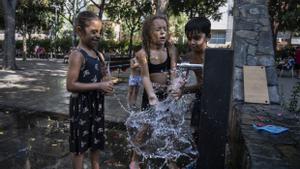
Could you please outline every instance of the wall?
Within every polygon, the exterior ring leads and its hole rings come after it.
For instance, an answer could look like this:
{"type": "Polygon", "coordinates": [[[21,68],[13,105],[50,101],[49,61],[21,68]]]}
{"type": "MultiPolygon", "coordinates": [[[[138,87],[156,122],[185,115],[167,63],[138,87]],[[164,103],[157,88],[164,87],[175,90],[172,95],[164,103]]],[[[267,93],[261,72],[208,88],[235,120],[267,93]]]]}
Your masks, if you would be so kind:
{"type": "Polygon", "coordinates": [[[268,87],[269,94],[271,103],[279,103],[280,99],[278,89],[278,83],[275,65],[274,54],[272,43],[272,36],[270,24],[267,4],[267,0],[234,0],[234,21],[233,36],[234,62],[234,75],[233,98],[236,101],[241,101],[244,99],[243,82],[243,65],[256,66],[265,66],[266,70],[268,87]]]}

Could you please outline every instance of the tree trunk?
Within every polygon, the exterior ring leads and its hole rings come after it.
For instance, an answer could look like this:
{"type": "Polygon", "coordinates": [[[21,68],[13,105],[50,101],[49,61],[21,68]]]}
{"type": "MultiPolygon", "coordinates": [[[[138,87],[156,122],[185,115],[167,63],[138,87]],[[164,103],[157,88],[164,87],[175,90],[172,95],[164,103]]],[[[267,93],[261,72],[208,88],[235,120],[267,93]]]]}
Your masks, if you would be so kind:
{"type": "Polygon", "coordinates": [[[156,14],[159,15],[166,15],[167,8],[169,3],[169,0],[157,0],[156,5],[157,5],[156,10],[156,14]]]}
{"type": "MultiPolygon", "coordinates": [[[[26,53],[28,53],[30,58],[34,56],[35,55],[33,50],[30,48],[29,47],[29,51],[26,53]]],[[[32,36],[31,32],[27,32],[28,34],[28,40],[27,38],[28,43],[31,43],[32,41],[32,36]]]]}
{"type": "Polygon", "coordinates": [[[288,31],[290,32],[289,37],[287,40],[288,45],[291,45],[292,38],[293,36],[293,32],[292,31],[288,31]]]}
{"type": "Polygon", "coordinates": [[[106,0],[102,0],[99,10],[99,17],[101,21],[102,19],[104,11],[105,1],[106,0]]]}
{"type": "Polygon", "coordinates": [[[15,31],[15,16],[16,6],[17,0],[2,0],[2,4],[4,12],[5,32],[4,46],[3,68],[6,69],[17,69],[16,61],[15,60],[16,50],[15,31]]]}
{"type": "Polygon", "coordinates": [[[23,37],[23,43],[22,41],[23,45],[22,54],[23,61],[26,61],[27,55],[27,41],[26,32],[25,35],[23,37]]]}
{"type": "Polygon", "coordinates": [[[22,50],[22,55],[23,61],[25,61],[27,57],[27,33],[25,32],[27,32],[25,24],[23,26],[23,31],[22,29],[23,33],[22,35],[23,35],[22,47],[23,45],[22,50]]]}
{"type": "Polygon", "coordinates": [[[271,20],[271,27],[273,35],[273,47],[275,53],[276,51],[277,43],[277,39],[278,29],[279,23],[273,20],[271,20]]]}
{"type": "Polygon", "coordinates": [[[73,26],[73,31],[72,42],[72,46],[75,47],[76,45],[76,35],[77,37],[75,27],[76,14],[78,13],[76,13],[78,5],[77,4],[78,0],[73,0],[74,7],[73,12],[72,22],[73,26]]]}
{"type": "Polygon", "coordinates": [[[73,29],[72,42],[72,46],[75,47],[76,45],[76,41],[77,35],[74,27],[73,29]]]}
{"type": "Polygon", "coordinates": [[[129,48],[128,57],[130,57],[131,59],[132,53],[133,39],[134,29],[131,29],[130,34],[130,39],[129,48]]]}

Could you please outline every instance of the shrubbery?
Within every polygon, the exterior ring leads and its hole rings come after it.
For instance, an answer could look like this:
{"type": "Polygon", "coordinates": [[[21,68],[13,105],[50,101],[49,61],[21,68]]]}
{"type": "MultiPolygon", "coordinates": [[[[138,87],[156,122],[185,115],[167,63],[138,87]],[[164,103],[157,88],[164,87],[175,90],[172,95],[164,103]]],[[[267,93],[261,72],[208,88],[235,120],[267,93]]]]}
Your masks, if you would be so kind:
{"type": "MultiPolygon", "coordinates": [[[[56,39],[57,40],[51,42],[51,40],[49,39],[32,39],[27,41],[27,48],[28,54],[29,54],[33,55],[35,46],[38,45],[45,48],[46,52],[53,52],[65,54],[69,51],[70,47],[72,47],[72,37],[68,36],[67,37],[56,39]]],[[[127,57],[129,46],[129,41],[125,40],[121,41],[116,41],[108,40],[106,41],[101,39],[99,47],[99,51],[106,52],[110,51],[111,50],[123,56],[127,57]]],[[[138,51],[141,47],[141,42],[133,42],[133,51],[138,51]]],[[[22,49],[23,45],[23,41],[16,41],[16,49],[22,49]]],[[[2,46],[3,42],[4,41],[0,41],[0,47],[2,46]]]]}

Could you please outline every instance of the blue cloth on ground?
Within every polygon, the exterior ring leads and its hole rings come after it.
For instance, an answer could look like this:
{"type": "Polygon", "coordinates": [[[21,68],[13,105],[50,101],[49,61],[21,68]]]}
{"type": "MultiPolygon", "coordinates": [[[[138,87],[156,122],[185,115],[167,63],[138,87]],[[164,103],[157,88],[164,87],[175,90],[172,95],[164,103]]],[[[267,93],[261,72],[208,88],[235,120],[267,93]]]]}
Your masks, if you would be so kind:
{"type": "Polygon", "coordinates": [[[258,130],[263,130],[269,132],[273,134],[278,134],[283,132],[288,131],[288,128],[283,127],[274,125],[268,125],[260,127],[254,124],[253,123],[253,127],[258,130]]]}

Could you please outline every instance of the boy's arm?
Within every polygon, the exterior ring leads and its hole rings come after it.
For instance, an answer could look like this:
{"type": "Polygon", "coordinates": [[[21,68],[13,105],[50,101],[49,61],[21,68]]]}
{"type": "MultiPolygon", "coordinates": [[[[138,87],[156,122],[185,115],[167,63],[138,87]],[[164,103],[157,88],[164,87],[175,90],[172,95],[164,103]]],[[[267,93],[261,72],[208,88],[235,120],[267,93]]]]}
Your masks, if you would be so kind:
{"type": "Polygon", "coordinates": [[[158,101],[158,100],[155,94],[150,78],[148,67],[148,65],[145,52],[143,51],[139,51],[136,55],[137,60],[138,62],[141,67],[141,76],[144,88],[146,91],[148,95],[149,104],[151,105],[155,105],[158,101]]]}
{"type": "Polygon", "coordinates": [[[183,94],[194,93],[195,93],[201,90],[202,84],[203,84],[202,71],[198,70],[194,72],[196,73],[195,74],[197,79],[197,83],[193,85],[183,86],[182,90],[183,94]]]}

